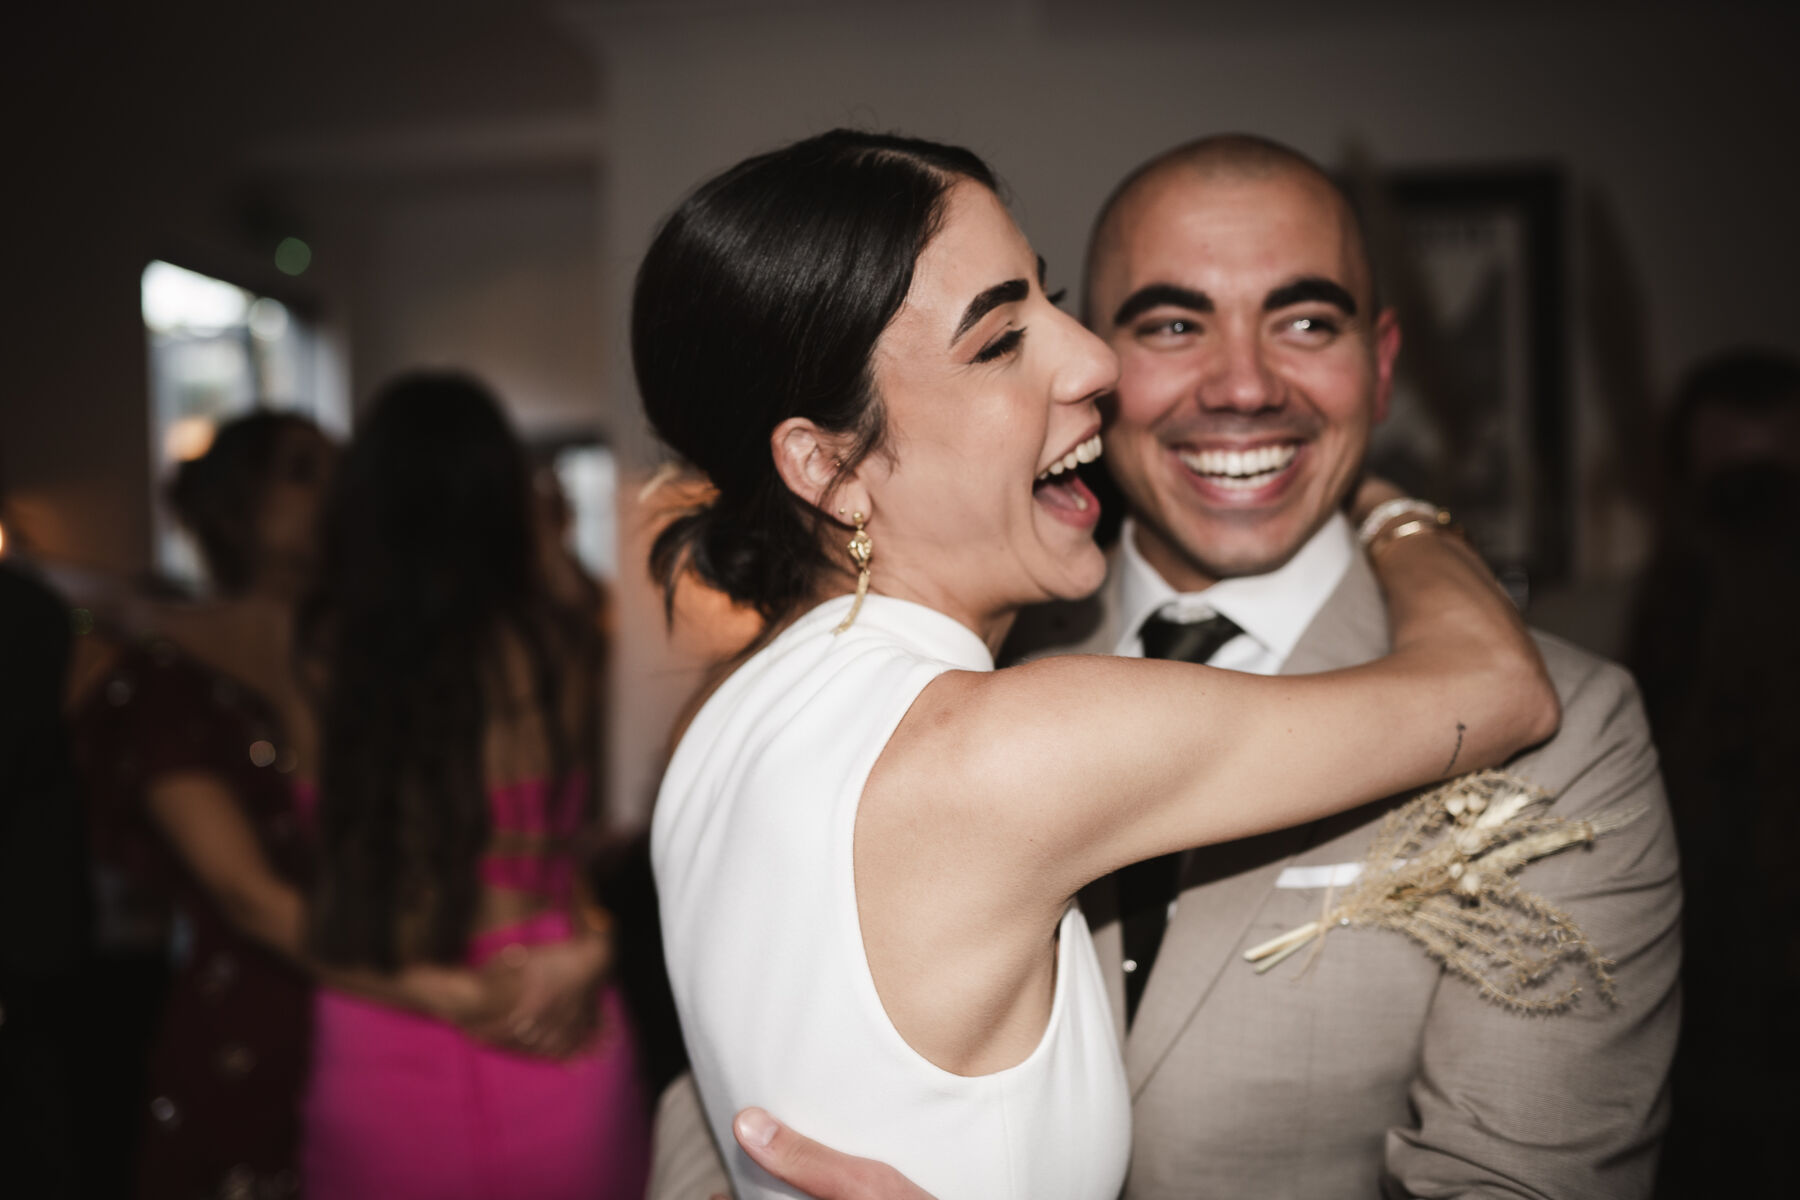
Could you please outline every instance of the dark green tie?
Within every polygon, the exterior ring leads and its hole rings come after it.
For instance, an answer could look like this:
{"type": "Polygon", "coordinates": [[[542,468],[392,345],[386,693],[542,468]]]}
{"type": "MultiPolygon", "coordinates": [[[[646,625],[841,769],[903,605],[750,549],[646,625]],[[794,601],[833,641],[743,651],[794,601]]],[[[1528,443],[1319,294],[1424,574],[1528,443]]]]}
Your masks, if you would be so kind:
{"type": "MultiPolygon", "coordinates": [[[[1131,1025],[1165,932],[1169,905],[1178,896],[1182,851],[1127,866],[1115,873],[1119,904],[1125,971],[1126,1022],[1131,1025]]],[[[1195,622],[1177,622],[1154,614],[1145,621],[1140,631],[1145,657],[1204,663],[1243,630],[1228,618],[1218,614],[1195,622]]]]}

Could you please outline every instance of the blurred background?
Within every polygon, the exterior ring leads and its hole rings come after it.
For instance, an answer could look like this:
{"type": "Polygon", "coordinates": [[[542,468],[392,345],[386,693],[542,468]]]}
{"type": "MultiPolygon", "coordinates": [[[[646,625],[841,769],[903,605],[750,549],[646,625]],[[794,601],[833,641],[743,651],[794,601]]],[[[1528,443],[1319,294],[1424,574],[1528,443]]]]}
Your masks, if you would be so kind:
{"type": "MultiPolygon", "coordinates": [[[[1800,113],[1800,17],[1791,3],[1532,0],[1454,5],[1408,0],[1246,6],[1157,0],[574,0],[165,3],[38,5],[4,19],[8,225],[0,378],[0,555],[27,559],[78,604],[201,582],[199,557],[155,501],[172,467],[205,451],[219,422],[263,406],[305,413],[332,435],[348,436],[375,386],[401,368],[452,365],[485,378],[567,503],[569,548],[609,599],[600,812],[618,830],[644,822],[672,720],[711,644],[704,614],[670,639],[643,565],[648,520],[637,496],[661,459],[637,407],[623,335],[633,271],[656,223],[696,181],[752,152],[843,123],[966,143],[997,167],[1055,285],[1077,287],[1089,221],[1117,179],[1156,151],[1205,133],[1242,129],[1289,143],[1337,171],[1364,204],[1383,275],[1406,328],[1401,398],[1377,452],[1385,468],[1463,510],[1533,622],[1614,658],[1628,655],[1635,590],[1657,554],[1659,503],[1671,476],[1658,428],[1691,367],[1748,347],[1778,362],[1800,354],[1791,285],[1800,275],[1800,170],[1791,131],[1800,113]]],[[[1774,452],[1787,426],[1743,435],[1774,452]]]]}
{"type": "MultiPolygon", "coordinates": [[[[1537,346],[1505,350],[1538,394],[1504,401],[1531,422],[1514,479],[1516,517],[1539,494],[1560,501],[1506,534],[1505,557],[1532,566],[1533,618],[1609,654],[1621,651],[1621,596],[1649,555],[1654,419],[1683,369],[1707,354],[1746,344],[1800,350],[1788,292],[1800,264],[1800,169],[1784,131],[1800,110],[1792,5],[1563,2],[1221,5],[1135,0],[1012,0],[1006,3],[744,0],[63,5],[12,18],[5,48],[12,173],[5,354],[0,363],[0,472],[7,537],[45,559],[114,574],[192,570],[150,499],[168,463],[204,444],[206,422],[257,403],[299,407],[344,433],[373,385],[402,366],[454,363],[493,383],[529,441],[564,467],[584,562],[614,586],[618,631],[607,791],[620,821],[641,820],[668,716],[692,675],[665,645],[643,570],[633,497],[657,455],[638,412],[621,336],[633,270],[656,222],[697,180],[752,151],[845,122],[967,143],[995,163],[1055,280],[1077,286],[1088,221],[1117,178],[1157,150],[1206,132],[1246,129],[1290,143],[1370,189],[1393,177],[1442,185],[1474,177],[1448,210],[1477,236],[1549,238],[1513,303],[1536,306],[1486,330],[1536,329],[1537,346]]],[[[1490,246],[1485,266],[1442,255],[1433,279],[1453,322],[1470,318],[1470,273],[1530,258],[1490,246]]],[[[1456,355],[1412,312],[1401,362],[1417,371],[1456,355]]],[[[1413,191],[1410,243],[1444,244],[1444,212],[1413,191]]],[[[1374,205],[1371,221],[1387,246],[1407,243],[1409,213],[1374,205]]]]}

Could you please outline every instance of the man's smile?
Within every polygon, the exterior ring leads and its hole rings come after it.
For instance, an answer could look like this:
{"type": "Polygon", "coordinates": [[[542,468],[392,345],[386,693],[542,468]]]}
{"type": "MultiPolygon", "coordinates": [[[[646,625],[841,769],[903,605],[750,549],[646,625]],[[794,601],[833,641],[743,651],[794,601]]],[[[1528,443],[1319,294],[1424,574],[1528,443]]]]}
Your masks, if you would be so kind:
{"type": "Polygon", "coordinates": [[[1249,445],[1211,444],[1204,446],[1181,444],[1169,448],[1170,456],[1184,478],[1207,502],[1235,506],[1263,505],[1278,498],[1298,474],[1298,467],[1305,461],[1309,442],[1292,439],[1249,445]]]}

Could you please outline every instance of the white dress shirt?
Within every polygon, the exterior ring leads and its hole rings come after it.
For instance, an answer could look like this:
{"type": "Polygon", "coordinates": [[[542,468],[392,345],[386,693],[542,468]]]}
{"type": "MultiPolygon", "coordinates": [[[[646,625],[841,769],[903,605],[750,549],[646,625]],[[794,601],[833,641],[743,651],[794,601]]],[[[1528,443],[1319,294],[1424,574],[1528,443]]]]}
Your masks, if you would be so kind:
{"type": "MultiPolygon", "coordinates": [[[[1223,579],[1200,592],[1179,593],[1144,558],[1136,545],[1136,524],[1128,517],[1122,528],[1118,562],[1123,635],[1114,652],[1119,656],[1143,657],[1140,628],[1150,615],[1160,612],[1169,620],[1198,621],[1215,614],[1229,618],[1244,632],[1223,645],[1209,660],[1209,665],[1263,675],[1278,674],[1301,637],[1341,581],[1357,550],[1351,525],[1341,513],[1334,513],[1285,564],[1266,574],[1223,579]]],[[[1325,886],[1291,878],[1293,867],[1278,880],[1277,887],[1325,886]]],[[[1167,916],[1172,921],[1179,902],[1171,899],[1167,916]]],[[[1137,965],[1127,959],[1126,972],[1134,971],[1137,965]]]]}
{"type": "Polygon", "coordinates": [[[1141,658],[1143,650],[1139,629],[1153,612],[1178,621],[1198,621],[1214,614],[1226,616],[1245,632],[1225,644],[1209,661],[1214,666],[1267,675],[1277,674],[1301,637],[1340,582],[1356,551],[1353,532],[1345,516],[1336,512],[1285,564],[1266,574],[1223,579],[1201,592],[1180,593],[1159,575],[1136,548],[1136,524],[1128,518],[1123,527],[1119,558],[1122,635],[1115,654],[1141,658]]]}

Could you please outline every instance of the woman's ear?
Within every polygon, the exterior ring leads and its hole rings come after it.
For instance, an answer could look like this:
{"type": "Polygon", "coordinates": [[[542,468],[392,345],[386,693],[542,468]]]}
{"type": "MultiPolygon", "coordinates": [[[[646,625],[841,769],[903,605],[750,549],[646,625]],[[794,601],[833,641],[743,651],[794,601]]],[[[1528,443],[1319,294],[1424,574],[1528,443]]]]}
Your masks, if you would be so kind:
{"type": "Polygon", "coordinates": [[[837,509],[867,511],[868,499],[859,482],[853,477],[839,482],[841,460],[849,439],[822,430],[807,418],[795,417],[782,422],[771,434],[771,451],[777,470],[788,489],[801,499],[831,517],[838,517],[837,509]]]}

